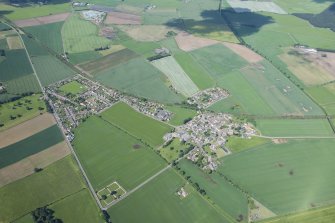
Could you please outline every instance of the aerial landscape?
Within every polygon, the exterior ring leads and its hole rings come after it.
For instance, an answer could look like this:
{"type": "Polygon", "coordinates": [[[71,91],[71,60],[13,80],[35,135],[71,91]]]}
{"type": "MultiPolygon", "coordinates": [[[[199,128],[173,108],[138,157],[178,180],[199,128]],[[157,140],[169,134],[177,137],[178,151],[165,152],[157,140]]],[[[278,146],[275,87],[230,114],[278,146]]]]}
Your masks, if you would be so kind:
{"type": "Polygon", "coordinates": [[[0,0],[0,223],[136,223],[140,222],[185,223],[335,223],[335,0],[77,0],[0,0]]]}

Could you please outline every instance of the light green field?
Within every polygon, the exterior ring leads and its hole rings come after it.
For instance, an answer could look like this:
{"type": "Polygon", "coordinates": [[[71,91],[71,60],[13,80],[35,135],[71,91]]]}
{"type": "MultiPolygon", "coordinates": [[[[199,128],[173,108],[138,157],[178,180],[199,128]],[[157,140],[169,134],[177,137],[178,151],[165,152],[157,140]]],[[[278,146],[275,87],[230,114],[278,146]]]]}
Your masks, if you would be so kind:
{"type": "Polygon", "coordinates": [[[335,96],[335,92],[334,88],[335,84],[334,83],[323,86],[319,86],[308,88],[306,90],[307,93],[319,104],[325,109],[327,113],[331,115],[335,115],[335,102],[334,100],[335,96]]]}
{"type": "Polygon", "coordinates": [[[60,54],[64,53],[63,48],[63,44],[62,39],[61,32],[64,22],[58,22],[54,23],[42,25],[29,27],[24,28],[25,31],[31,34],[42,43],[59,54],[60,54]]]}
{"type": "Polygon", "coordinates": [[[82,93],[87,89],[86,86],[85,86],[80,83],[76,81],[72,81],[66,84],[61,86],[59,89],[63,94],[72,94],[74,95],[82,93]]]}
{"type": "Polygon", "coordinates": [[[40,100],[41,95],[39,94],[34,94],[36,95],[27,96],[20,99],[16,101],[7,103],[0,105],[0,123],[4,124],[4,126],[0,127],[0,131],[2,131],[9,128],[19,124],[32,118],[38,116],[41,112],[45,112],[45,103],[41,98],[40,100]],[[10,118],[11,114],[14,118],[15,115],[15,119],[10,118]],[[29,109],[26,108],[29,107],[29,109]],[[40,106],[41,110],[39,108],[40,106]],[[21,117],[18,116],[21,115],[21,117]]]}
{"type": "Polygon", "coordinates": [[[172,128],[166,124],[153,119],[142,114],[136,111],[132,108],[126,104],[122,102],[116,104],[101,114],[103,119],[115,125],[129,133],[137,138],[142,140],[146,143],[153,147],[157,147],[163,143],[163,136],[170,131],[172,128]]]}
{"type": "Polygon", "coordinates": [[[192,118],[198,113],[194,110],[178,106],[166,106],[166,109],[169,111],[173,112],[173,115],[170,121],[169,122],[170,124],[178,126],[184,124],[185,119],[192,118]]]}
{"type": "Polygon", "coordinates": [[[300,136],[323,137],[328,137],[335,136],[333,131],[330,126],[329,122],[325,119],[269,119],[265,120],[256,120],[256,126],[258,130],[260,130],[261,134],[266,136],[281,137],[300,136]]]}
{"type": "Polygon", "coordinates": [[[222,177],[215,173],[209,175],[204,172],[189,160],[181,160],[178,165],[181,169],[186,172],[185,175],[190,176],[193,183],[198,183],[200,188],[204,189],[212,203],[215,207],[219,209],[222,214],[230,216],[234,219],[238,219],[239,215],[243,215],[244,222],[247,222],[248,214],[248,200],[246,195],[241,192],[222,177]]]}
{"type": "Polygon", "coordinates": [[[182,142],[178,139],[174,139],[168,146],[163,146],[163,147],[159,149],[159,152],[163,158],[167,160],[170,163],[175,160],[177,160],[180,156],[180,151],[185,151],[189,146],[184,143],[180,143],[182,142]]]}
{"type": "Polygon", "coordinates": [[[180,65],[185,71],[196,85],[202,90],[209,88],[214,86],[214,82],[212,78],[207,73],[191,56],[190,54],[184,52],[180,52],[174,55],[174,56],[177,61],[180,65]]]}
{"type": "Polygon", "coordinates": [[[0,7],[2,10],[2,14],[0,11],[0,15],[1,14],[5,15],[8,18],[12,20],[16,20],[25,19],[42,16],[46,16],[52,14],[56,14],[70,11],[70,4],[69,2],[65,2],[64,4],[64,0],[62,3],[50,4],[41,6],[37,5],[26,7],[17,7],[6,4],[2,2],[0,3],[0,7]]]}
{"type": "Polygon", "coordinates": [[[181,187],[185,185],[186,181],[175,173],[174,170],[168,170],[160,175],[152,181],[147,184],[142,188],[109,209],[108,211],[112,217],[112,221],[116,223],[123,222],[131,223],[140,222],[159,222],[166,223],[170,222],[183,223],[205,222],[218,223],[225,223],[230,222],[217,212],[217,211],[192,188],[189,189],[189,195],[185,198],[180,198],[176,193],[181,187]]]}
{"type": "Polygon", "coordinates": [[[284,9],[289,13],[311,13],[316,14],[321,12],[327,8],[331,3],[331,1],[322,1],[304,0],[275,0],[273,1],[284,9]]]}
{"type": "Polygon", "coordinates": [[[115,181],[116,181],[127,190],[130,190],[163,168],[165,164],[163,160],[150,148],[138,140],[115,127],[109,123],[98,117],[93,116],[78,127],[75,131],[74,147],[83,165],[94,188],[97,190],[101,189],[115,181]],[[133,147],[139,145],[138,149],[133,147]]]}
{"type": "Polygon", "coordinates": [[[94,78],[101,83],[109,87],[115,88],[126,93],[132,94],[141,97],[146,98],[164,103],[174,103],[182,101],[183,97],[169,89],[166,78],[162,73],[145,60],[141,58],[137,58],[125,63],[111,69],[108,69],[99,73],[94,78]]]}
{"type": "MultiPolygon", "coordinates": [[[[141,42],[131,39],[127,36],[120,36],[118,37],[122,40],[121,43],[122,45],[135,52],[138,54],[142,55],[145,57],[149,57],[154,55],[154,50],[161,47],[158,43],[154,42],[141,42]]],[[[125,35],[124,33],[123,35],[125,35]]]]}
{"type": "Polygon", "coordinates": [[[95,48],[104,47],[110,45],[111,41],[103,37],[98,36],[98,27],[91,22],[80,19],[79,14],[74,14],[67,20],[64,25],[62,30],[62,34],[64,45],[65,51],[69,53],[76,53],[88,51],[94,51],[95,48]]]}
{"type": "Polygon", "coordinates": [[[0,202],[0,213],[1,211],[0,220],[2,222],[9,222],[29,213],[38,207],[41,207],[54,202],[78,191],[85,187],[79,173],[79,170],[70,156],[65,158],[52,164],[39,173],[36,173],[0,188],[0,198],[2,202],[0,202]]]}
{"type": "Polygon", "coordinates": [[[223,164],[218,170],[242,188],[250,193],[254,198],[276,214],[281,214],[304,210],[313,206],[323,205],[333,201],[335,197],[335,182],[331,179],[335,168],[333,160],[335,153],[333,147],[335,140],[331,139],[318,139],[314,140],[293,140],[286,143],[278,144],[266,144],[253,149],[227,156],[222,159],[223,164]]]}
{"type": "Polygon", "coordinates": [[[189,97],[193,95],[199,91],[198,87],[196,86],[190,78],[180,66],[175,59],[171,56],[167,57],[165,57],[161,59],[152,61],[151,63],[158,69],[167,76],[170,81],[171,82],[173,87],[179,92],[181,92],[184,96],[189,97]]]}
{"type": "Polygon", "coordinates": [[[235,136],[230,136],[232,137],[229,137],[227,142],[225,146],[234,153],[240,152],[245,150],[253,148],[267,143],[270,143],[270,140],[268,139],[257,137],[252,137],[251,139],[243,138],[235,136]]]}

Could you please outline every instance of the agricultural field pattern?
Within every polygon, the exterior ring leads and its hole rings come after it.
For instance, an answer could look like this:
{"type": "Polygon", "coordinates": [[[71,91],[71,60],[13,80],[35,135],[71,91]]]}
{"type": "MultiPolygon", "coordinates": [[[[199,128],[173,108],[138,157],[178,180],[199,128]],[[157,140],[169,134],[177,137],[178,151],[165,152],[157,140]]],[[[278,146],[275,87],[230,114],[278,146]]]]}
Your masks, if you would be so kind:
{"type": "Polygon", "coordinates": [[[335,0],[84,0],[80,1],[60,0],[0,0],[0,223],[249,223],[335,223],[335,0]]]}

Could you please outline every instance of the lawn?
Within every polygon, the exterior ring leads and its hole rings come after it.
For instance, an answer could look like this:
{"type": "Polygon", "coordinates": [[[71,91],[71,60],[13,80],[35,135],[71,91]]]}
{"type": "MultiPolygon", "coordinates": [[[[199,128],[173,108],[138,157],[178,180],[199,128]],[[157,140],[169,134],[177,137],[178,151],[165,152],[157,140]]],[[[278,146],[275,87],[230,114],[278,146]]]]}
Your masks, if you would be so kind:
{"type": "Polygon", "coordinates": [[[227,142],[225,146],[234,153],[240,152],[245,150],[249,149],[265,144],[270,143],[270,140],[265,138],[255,137],[249,138],[251,139],[246,138],[242,138],[237,136],[233,136],[229,137],[227,142]]]}
{"type": "Polygon", "coordinates": [[[207,174],[189,160],[182,160],[178,165],[181,169],[181,170],[185,171],[185,175],[191,177],[192,182],[199,184],[199,187],[205,190],[209,198],[218,209],[225,214],[227,214],[235,219],[239,219],[239,215],[243,215],[244,222],[247,222],[248,216],[248,200],[246,195],[241,192],[222,177],[216,173],[211,174],[207,174]]]}
{"type": "Polygon", "coordinates": [[[1,211],[0,220],[2,222],[10,222],[28,213],[38,207],[41,207],[59,200],[84,188],[84,184],[79,173],[79,170],[70,156],[65,158],[52,164],[39,173],[36,173],[0,188],[0,198],[2,202],[0,202],[0,213],[1,211]]]}
{"type": "Polygon", "coordinates": [[[108,211],[111,216],[111,220],[116,223],[123,222],[131,223],[140,222],[174,222],[179,223],[209,222],[213,223],[217,222],[224,223],[230,222],[215,209],[192,188],[189,188],[189,195],[184,198],[180,198],[176,193],[180,188],[186,184],[186,181],[174,172],[174,170],[168,170],[147,184],[142,188],[120,202],[113,206],[108,211]]]}
{"type": "Polygon", "coordinates": [[[324,137],[335,136],[333,131],[331,128],[329,123],[327,119],[269,119],[265,120],[257,119],[256,124],[257,129],[260,130],[261,134],[266,136],[281,137],[302,136],[302,137],[306,136],[317,137],[324,137]]]}
{"type": "Polygon", "coordinates": [[[101,114],[103,119],[117,126],[132,135],[148,144],[153,147],[157,147],[163,143],[163,136],[172,130],[172,128],[166,124],[153,119],[138,112],[126,104],[122,102],[116,104],[101,114]]]}
{"type": "Polygon", "coordinates": [[[109,87],[115,88],[126,93],[132,94],[141,97],[164,103],[172,103],[181,102],[183,98],[182,96],[172,91],[169,87],[165,76],[148,62],[141,58],[136,58],[126,63],[107,70],[101,72],[95,75],[95,79],[101,83],[109,87]]]}
{"type": "Polygon", "coordinates": [[[226,176],[245,190],[258,201],[276,214],[285,214],[305,210],[314,206],[320,206],[333,201],[335,197],[335,183],[332,178],[335,167],[333,160],[335,153],[333,147],[335,140],[331,139],[316,139],[314,140],[293,140],[280,144],[266,144],[253,149],[227,156],[222,159],[223,164],[218,171],[226,176]]]}
{"type": "Polygon", "coordinates": [[[176,126],[183,125],[185,120],[189,118],[193,118],[198,113],[194,110],[175,105],[169,105],[171,106],[166,106],[166,109],[169,111],[173,112],[173,115],[169,123],[176,126]]]}
{"type": "Polygon", "coordinates": [[[76,81],[72,81],[70,82],[65,84],[60,87],[59,89],[64,95],[69,94],[75,95],[83,93],[87,89],[86,86],[85,86],[80,83],[76,81]]]}
{"type": "Polygon", "coordinates": [[[13,102],[10,102],[3,104],[0,105],[0,124],[4,124],[4,126],[0,127],[0,131],[2,131],[23,122],[33,118],[33,117],[38,116],[41,112],[45,112],[45,108],[46,109],[44,100],[40,99],[41,95],[39,94],[35,94],[33,95],[24,97],[20,99],[13,102]]]}
{"type": "Polygon", "coordinates": [[[54,125],[41,131],[29,137],[8,146],[4,147],[0,149],[0,168],[2,168],[19,161],[27,157],[42,151],[64,140],[63,136],[59,129],[57,125],[54,125]]]}
{"type": "Polygon", "coordinates": [[[153,150],[138,140],[110,124],[99,117],[93,116],[80,125],[75,131],[74,147],[83,165],[94,188],[97,190],[101,189],[115,181],[116,181],[127,190],[129,190],[141,183],[164,167],[165,163],[153,150]]]}

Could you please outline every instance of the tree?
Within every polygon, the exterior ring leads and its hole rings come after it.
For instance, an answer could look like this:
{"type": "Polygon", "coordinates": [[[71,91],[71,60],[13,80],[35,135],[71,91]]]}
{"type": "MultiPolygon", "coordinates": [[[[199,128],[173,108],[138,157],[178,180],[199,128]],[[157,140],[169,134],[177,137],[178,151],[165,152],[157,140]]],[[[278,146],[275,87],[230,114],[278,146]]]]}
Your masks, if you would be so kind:
{"type": "Polygon", "coordinates": [[[101,196],[102,200],[106,200],[107,198],[107,196],[105,195],[103,195],[101,196]]]}
{"type": "Polygon", "coordinates": [[[110,194],[112,195],[116,195],[117,193],[117,191],[113,190],[113,192],[112,190],[110,194]]]}
{"type": "Polygon", "coordinates": [[[103,219],[106,221],[104,222],[111,223],[111,221],[110,216],[106,210],[102,210],[103,219]]]}
{"type": "Polygon", "coordinates": [[[55,218],[53,210],[46,207],[40,207],[31,212],[31,214],[35,223],[62,223],[63,221],[61,219],[55,218]]]}

